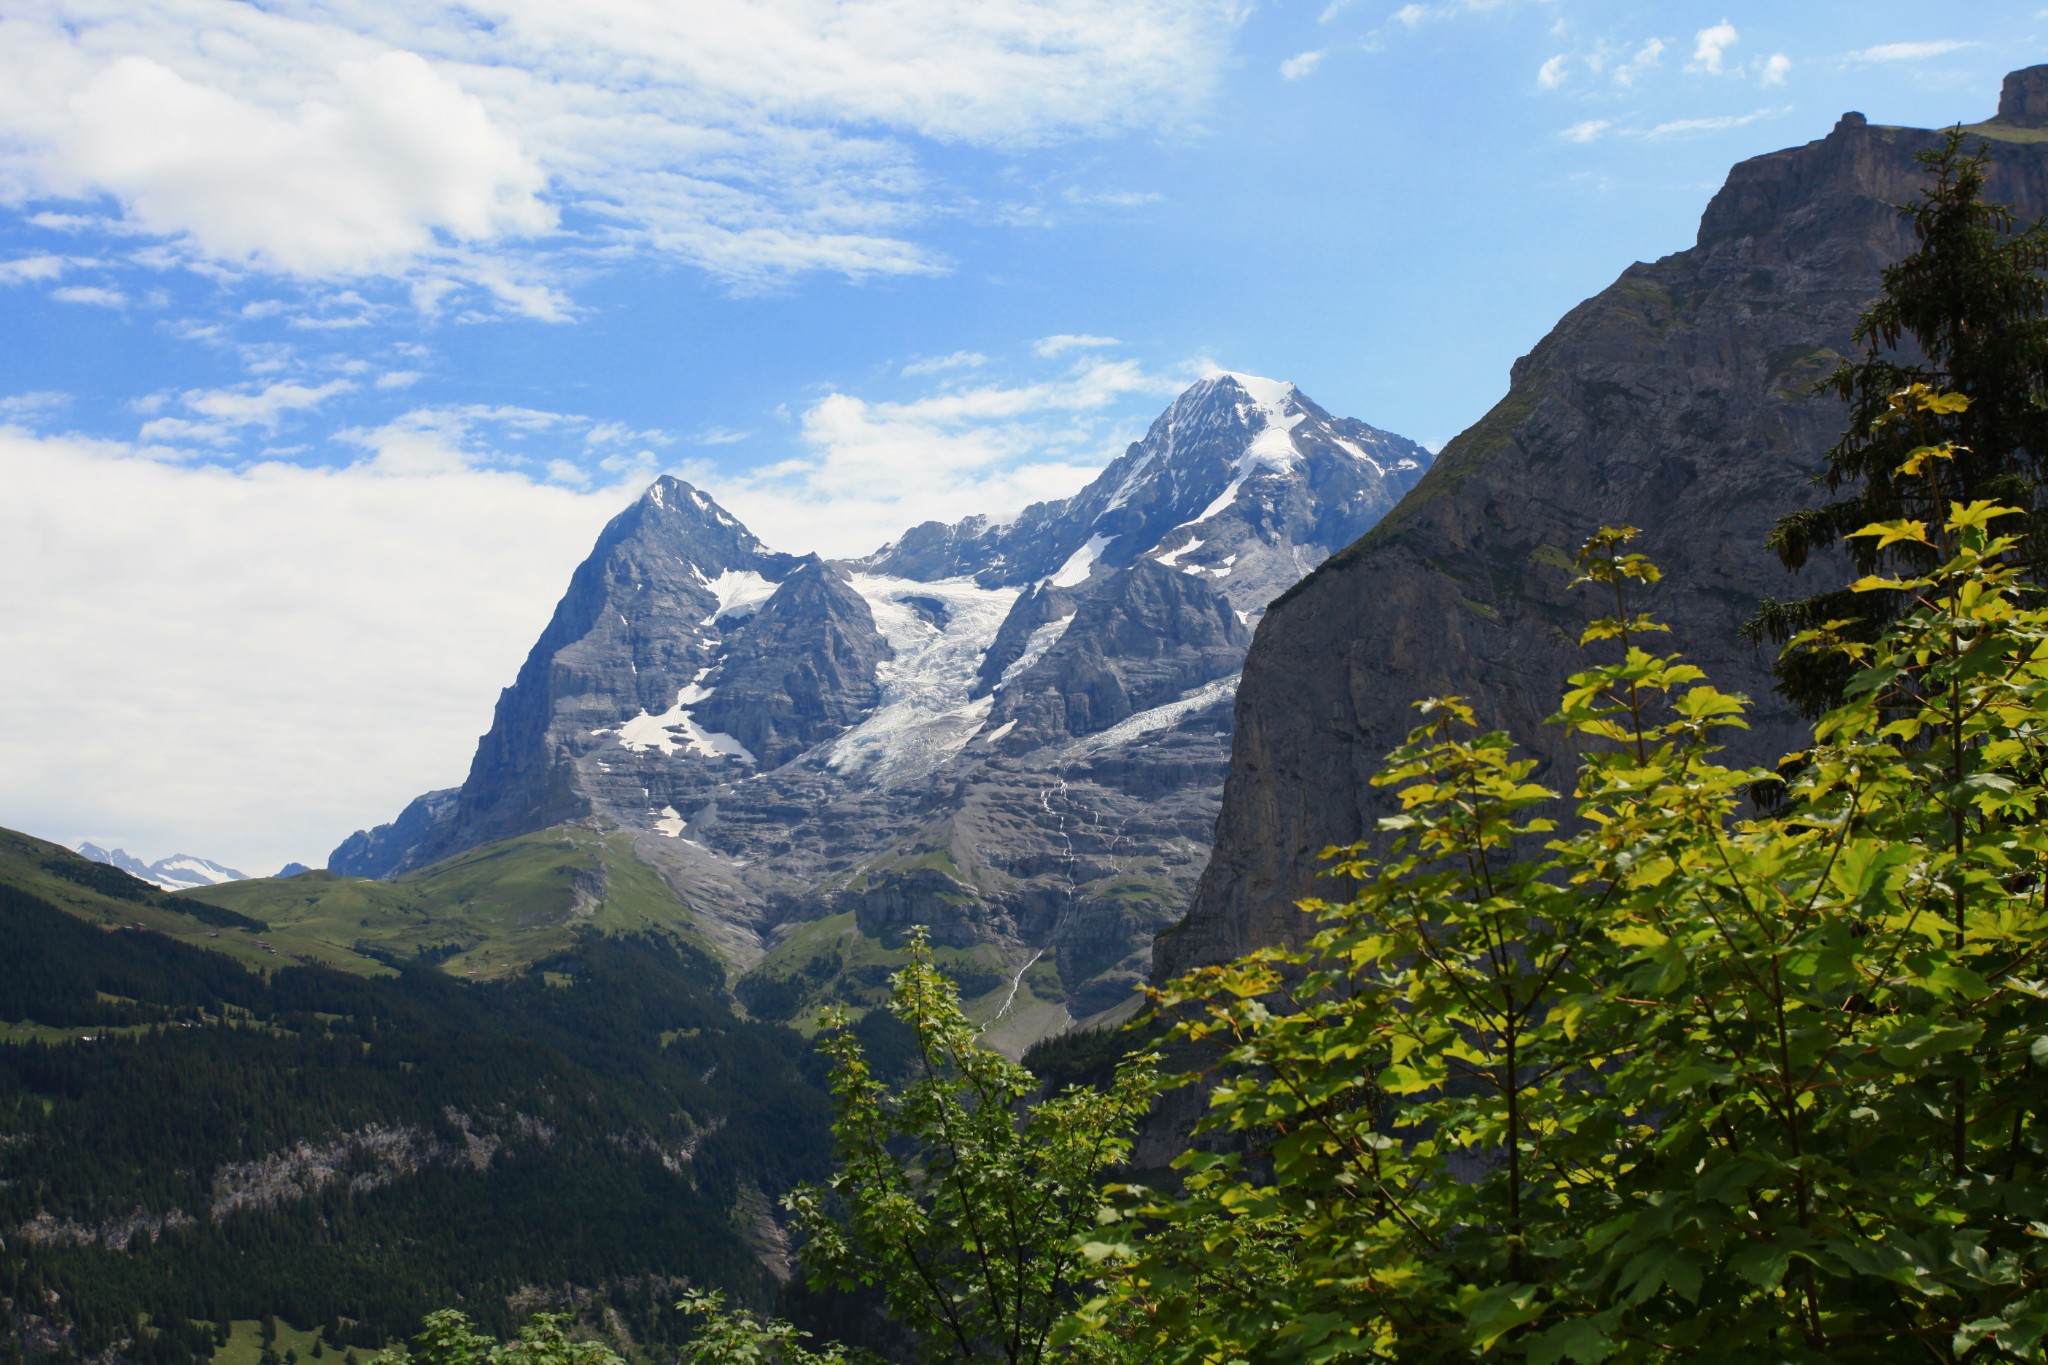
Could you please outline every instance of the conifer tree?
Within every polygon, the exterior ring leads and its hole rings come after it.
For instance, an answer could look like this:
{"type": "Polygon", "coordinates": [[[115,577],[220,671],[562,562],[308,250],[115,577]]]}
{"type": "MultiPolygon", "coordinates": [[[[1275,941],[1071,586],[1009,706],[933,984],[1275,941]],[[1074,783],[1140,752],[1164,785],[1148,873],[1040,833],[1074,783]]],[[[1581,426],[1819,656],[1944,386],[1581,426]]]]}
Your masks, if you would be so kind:
{"type": "MultiPolygon", "coordinates": [[[[1816,481],[1834,500],[1781,516],[1767,542],[1788,569],[1798,571],[1817,553],[1843,546],[1859,574],[1927,568],[1931,560],[1909,541],[1845,540],[1865,525],[1903,519],[1939,525],[1950,501],[1992,500],[2027,512],[2026,544],[2048,546],[2048,524],[2037,493],[2048,456],[2048,230],[2040,221],[2020,232],[2010,207],[1984,201],[1989,148],[1967,149],[1959,127],[1915,159],[1932,174],[1932,183],[1900,212],[1911,220],[1917,247],[1883,273],[1883,295],[1860,317],[1854,340],[1862,357],[1846,359],[1817,386],[1849,404],[1848,423],[1816,481]],[[1904,396],[1917,385],[1968,400],[1934,409],[1904,396]],[[1952,445],[1950,460],[1913,461],[1915,450],[1952,445]]],[[[1784,644],[1797,632],[1840,621],[1840,637],[1870,642],[1909,605],[1899,594],[1856,594],[1844,589],[1786,602],[1767,599],[1746,629],[1752,638],[1784,644]]],[[[1841,703],[1849,666],[1833,650],[1794,645],[1775,664],[1776,688],[1812,718],[1841,703]]]]}

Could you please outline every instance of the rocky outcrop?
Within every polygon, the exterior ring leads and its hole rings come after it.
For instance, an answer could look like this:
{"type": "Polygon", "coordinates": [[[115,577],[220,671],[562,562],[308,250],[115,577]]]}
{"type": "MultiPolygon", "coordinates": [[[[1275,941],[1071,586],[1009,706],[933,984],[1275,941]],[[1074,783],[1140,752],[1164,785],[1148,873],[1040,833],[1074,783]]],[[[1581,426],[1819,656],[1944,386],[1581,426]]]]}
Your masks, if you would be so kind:
{"type": "Polygon", "coordinates": [[[440,825],[454,813],[460,788],[447,788],[425,794],[411,801],[394,821],[352,834],[329,855],[326,869],[340,875],[370,878],[383,878],[399,868],[413,849],[432,842],[440,825]]]}
{"type": "Polygon", "coordinates": [[[1006,752],[1025,753],[1054,739],[1095,734],[1146,710],[1167,704],[1206,683],[1237,674],[1251,635],[1227,598],[1201,578],[1147,558],[1112,576],[1072,612],[1071,622],[1054,644],[1003,688],[990,717],[991,726],[1016,725],[999,743],[1006,752]]]}
{"type": "Polygon", "coordinates": [[[880,697],[876,668],[894,652],[878,631],[869,604],[848,585],[845,574],[812,556],[791,571],[755,615],[732,634],[710,679],[713,694],[693,712],[707,729],[730,734],[741,741],[763,767],[773,768],[826,739],[837,736],[872,711],[880,697]]]}
{"type": "MultiPolygon", "coordinates": [[[[1645,604],[1674,628],[1670,638],[1720,686],[1753,697],[1752,729],[1730,747],[1736,761],[1769,762],[1802,742],[1802,723],[1771,691],[1767,660],[1737,635],[1762,595],[1798,593],[1762,542],[1775,517],[1813,498],[1809,481],[1843,423],[1840,405],[1811,391],[1849,347],[1857,315],[1878,294],[1880,270],[1911,245],[1898,210],[1924,182],[1912,156],[1938,141],[1932,132],[1872,126],[1850,114],[1824,140],[1741,163],[1707,209],[1693,248],[1625,270],[1612,286],[1575,309],[1512,370],[1509,394],[1450,446],[1391,514],[1276,603],[1258,628],[1238,691],[1234,748],[1212,855],[1186,919],[1158,939],[1154,972],[1162,978],[1266,944],[1300,941],[1308,923],[1295,901],[1336,890],[1319,880],[1322,849],[1360,840],[1389,803],[1368,781],[1412,724],[1414,700],[1451,693],[1469,698],[1486,726],[1506,729],[1544,761],[1537,779],[1568,783],[1570,755],[1559,733],[1543,724],[1580,655],[1579,629],[1606,605],[1567,588],[1571,553],[1598,526],[1632,524],[1667,578],[1645,604]]],[[[1991,192],[2033,216],[2048,202],[2048,145],[1998,141],[1991,192]]],[[[2011,79],[2002,113],[2016,123],[2036,117],[2047,68],[2011,79]]],[[[1807,580],[1828,582],[1839,566],[1819,564],[1807,580]]]]}

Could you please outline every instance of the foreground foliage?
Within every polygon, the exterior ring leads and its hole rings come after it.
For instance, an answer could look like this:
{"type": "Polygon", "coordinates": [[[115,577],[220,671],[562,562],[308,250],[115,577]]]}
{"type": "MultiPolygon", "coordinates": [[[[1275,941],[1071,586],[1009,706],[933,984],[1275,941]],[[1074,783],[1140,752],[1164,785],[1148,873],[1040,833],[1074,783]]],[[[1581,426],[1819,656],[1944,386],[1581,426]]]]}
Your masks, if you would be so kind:
{"type": "Polygon", "coordinates": [[[1586,743],[1568,831],[1504,734],[1476,732],[1467,707],[1436,701],[1377,781],[1400,791],[1391,852],[1340,851],[1359,887],[1302,952],[1271,950],[1194,975],[1163,994],[1185,1038],[1223,1051],[1199,1135],[1228,1141],[1184,1157],[1184,1196],[1125,1189],[1097,1255],[1113,1281],[1088,1314],[1097,1329],[1139,1332],[1158,1361],[1426,1359],[1851,1361],[2039,1359],[2048,1326],[2048,1185],[2043,1178],[2048,1008],[2042,980],[2048,833],[2042,826],[2048,614],[2013,564],[2016,541],[1994,529],[2009,508],[1955,503],[1942,527],[1901,521],[1859,533],[1922,547],[1928,571],[1856,586],[1906,594],[1914,606],[1874,648],[1810,636],[1853,664],[1846,704],[1826,715],[1777,819],[1743,819],[1743,795],[1762,774],[1715,763],[1715,732],[1742,723],[1744,700],[1715,690],[1692,665],[1643,647],[1657,623],[1633,611],[1625,590],[1656,575],[1614,532],[1588,543],[1581,580],[1613,594],[1616,610],[1585,633],[1620,657],[1574,677],[1555,720],[1586,743]]]}
{"type": "Polygon", "coordinates": [[[911,1328],[932,1360],[1034,1362],[1050,1358],[1054,1328],[1071,1305],[1086,1264],[1077,1239],[1094,1222],[1100,1177],[1127,1159],[1133,1133],[1152,1102],[1152,1056],[1125,1061],[1106,1088],[1075,1087],[1033,1103],[1038,1083],[1030,1071],[979,1045],[979,1032],[961,1010],[956,987],[935,965],[921,930],[910,941],[910,964],[893,978],[891,1009],[916,1038],[917,1058],[909,1080],[894,1086],[875,1075],[856,1035],[842,1025],[823,1044],[832,1060],[837,1169],[827,1187],[800,1189],[786,1201],[807,1241],[803,1258],[816,1280],[841,1287],[881,1284],[894,1315],[911,1328]]]}

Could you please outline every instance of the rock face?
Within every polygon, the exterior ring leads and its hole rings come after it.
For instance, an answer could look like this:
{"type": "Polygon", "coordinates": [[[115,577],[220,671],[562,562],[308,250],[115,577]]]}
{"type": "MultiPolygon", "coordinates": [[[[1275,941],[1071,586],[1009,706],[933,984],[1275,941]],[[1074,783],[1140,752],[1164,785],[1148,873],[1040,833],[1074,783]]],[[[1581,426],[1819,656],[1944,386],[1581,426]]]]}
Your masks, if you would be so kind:
{"type": "Polygon", "coordinates": [[[394,821],[371,830],[359,830],[341,843],[328,857],[327,870],[341,875],[379,879],[395,872],[409,851],[425,842],[435,830],[453,811],[460,788],[446,788],[422,795],[410,802],[394,821]]]}
{"type": "MultiPolygon", "coordinates": [[[[1808,481],[1843,425],[1841,405],[1810,390],[1849,348],[1857,313],[1878,295],[1880,270],[1912,245],[1897,210],[1925,183],[1912,154],[1939,141],[1927,131],[1872,126],[1850,114],[1824,140],[1738,164],[1706,210],[1693,248],[1626,270],[1610,288],[1576,308],[1514,368],[1508,396],[1450,445],[1397,509],[1276,603],[1260,625],[1238,690],[1234,747],[1213,853],[1186,919],[1158,939],[1154,974],[1162,978],[1266,944],[1300,941],[1309,922],[1294,902],[1338,889],[1318,882],[1321,849],[1360,840],[1389,805],[1367,782],[1412,724],[1411,702],[1437,694],[1469,697],[1485,726],[1505,728],[1545,762],[1537,779],[1569,783],[1569,756],[1544,721],[1580,660],[1578,632],[1604,605],[1566,587],[1571,553],[1598,526],[1632,524],[1667,578],[1646,605],[1673,626],[1672,640],[1720,686],[1755,698],[1751,732],[1732,748],[1735,760],[1767,764],[1802,741],[1798,717],[1771,692],[1767,660],[1736,633],[1762,595],[1790,596],[1839,577],[1837,565],[1817,564],[1803,583],[1790,581],[1762,542],[1775,516],[1814,497],[1808,481]]],[[[2048,205],[2048,146],[2012,133],[2048,113],[2048,67],[2010,77],[1999,119],[1976,127],[1996,149],[1990,193],[2032,217],[2048,205]]]]}
{"type": "Polygon", "coordinates": [[[1325,412],[1286,383],[1222,373],[1192,386],[1120,457],[1074,498],[1031,506],[1011,523],[925,524],[864,560],[833,562],[772,553],[699,490],[667,477],[606,528],[499,707],[462,787],[416,800],[396,822],[353,836],[330,860],[336,870],[390,876],[494,839],[577,819],[639,831],[638,853],[663,872],[730,957],[744,966],[792,922],[849,910],[870,933],[929,923],[942,941],[1052,955],[1071,1018],[1114,1006],[1144,977],[1152,934],[1179,913],[1205,855],[1226,760],[1232,694],[1254,622],[1272,598],[1390,509],[1429,464],[1429,453],[1401,438],[1325,412]]]}

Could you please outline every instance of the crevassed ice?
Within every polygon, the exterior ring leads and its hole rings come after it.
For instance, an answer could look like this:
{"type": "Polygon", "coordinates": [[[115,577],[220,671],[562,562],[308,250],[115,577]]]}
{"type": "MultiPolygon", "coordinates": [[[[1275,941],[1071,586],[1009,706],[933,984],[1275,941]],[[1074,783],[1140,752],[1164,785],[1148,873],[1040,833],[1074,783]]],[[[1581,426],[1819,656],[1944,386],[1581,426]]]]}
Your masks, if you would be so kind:
{"type": "Polygon", "coordinates": [[[877,627],[896,654],[877,667],[882,699],[871,716],[835,740],[827,756],[828,767],[841,771],[859,771],[879,785],[893,785],[930,774],[966,744],[985,722],[993,698],[967,699],[982,658],[1020,593],[1016,588],[984,588],[966,577],[927,582],[890,576],[854,574],[848,582],[867,601],[877,627]],[[934,627],[908,601],[920,597],[935,600],[946,609],[945,628],[934,627]]]}
{"type": "Polygon", "coordinates": [[[1137,713],[1102,731],[1082,738],[1069,745],[1065,752],[1070,757],[1084,756],[1126,744],[1146,733],[1168,728],[1189,715],[1209,707],[1234,694],[1239,679],[1234,675],[1213,681],[1184,693],[1174,701],[1137,713]]]}

